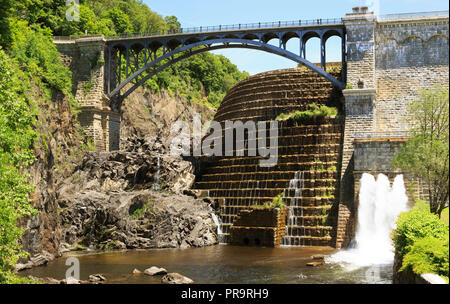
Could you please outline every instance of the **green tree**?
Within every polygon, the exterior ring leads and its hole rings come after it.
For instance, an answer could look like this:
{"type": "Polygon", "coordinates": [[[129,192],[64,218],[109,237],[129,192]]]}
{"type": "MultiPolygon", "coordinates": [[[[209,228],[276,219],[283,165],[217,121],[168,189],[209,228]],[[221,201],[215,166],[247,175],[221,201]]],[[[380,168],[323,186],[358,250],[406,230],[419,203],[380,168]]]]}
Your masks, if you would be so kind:
{"type": "Polygon", "coordinates": [[[393,165],[412,173],[422,180],[426,185],[428,189],[427,194],[431,212],[441,215],[442,210],[448,207],[449,197],[449,94],[448,89],[444,89],[439,86],[429,90],[423,90],[419,92],[419,99],[413,101],[408,107],[408,119],[411,124],[410,137],[404,146],[398,150],[393,160],[393,165]]]}
{"type": "Polygon", "coordinates": [[[133,27],[131,23],[128,15],[127,15],[121,10],[117,7],[114,8],[108,12],[108,16],[112,21],[115,27],[115,30],[118,34],[131,33],[133,32],[133,27]]]}
{"type": "Polygon", "coordinates": [[[0,283],[16,283],[20,280],[11,270],[20,257],[26,257],[19,242],[24,230],[18,227],[18,221],[24,217],[37,214],[29,202],[29,194],[33,188],[26,180],[28,176],[23,171],[35,160],[31,149],[36,135],[32,128],[34,122],[33,113],[30,109],[30,100],[26,97],[24,83],[25,78],[14,62],[0,49],[0,179],[0,283]]]}
{"type": "Polygon", "coordinates": [[[17,12],[21,10],[23,4],[19,1],[13,0],[2,0],[0,3],[0,44],[3,48],[7,48],[7,47],[11,42],[11,28],[10,26],[12,18],[17,15],[17,12]]]}
{"type": "Polygon", "coordinates": [[[170,32],[176,32],[180,30],[181,28],[181,24],[178,20],[176,16],[167,16],[164,18],[167,24],[168,30],[170,32]]]}
{"type": "Polygon", "coordinates": [[[37,24],[29,27],[25,21],[15,21],[12,26],[12,32],[13,42],[10,48],[10,53],[11,57],[15,58],[21,66],[31,77],[41,78],[45,81],[45,85],[52,89],[59,90],[66,94],[70,95],[72,86],[71,77],[71,72],[63,66],[59,57],[59,53],[53,43],[50,30],[40,28],[37,24]]]}

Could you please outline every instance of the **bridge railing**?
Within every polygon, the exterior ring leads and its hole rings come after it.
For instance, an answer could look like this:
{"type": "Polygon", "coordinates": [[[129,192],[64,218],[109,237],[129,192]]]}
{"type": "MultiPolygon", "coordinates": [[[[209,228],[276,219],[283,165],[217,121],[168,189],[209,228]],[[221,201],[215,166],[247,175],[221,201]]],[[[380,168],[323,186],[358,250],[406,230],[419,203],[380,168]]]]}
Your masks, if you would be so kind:
{"type": "Polygon", "coordinates": [[[386,138],[386,139],[393,138],[409,138],[410,136],[408,131],[380,131],[374,132],[366,131],[364,132],[356,132],[355,135],[355,139],[361,139],[386,138]]]}
{"type": "Polygon", "coordinates": [[[109,36],[108,39],[113,39],[128,38],[139,37],[158,36],[165,35],[186,34],[205,33],[212,32],[231,31],[242,30],[257,29],[280,28],[285,28],[303,26],[326,25],[337,25],[342,24],[342,18],[325,19],[319,18],[318,19],[306,20],[285,21],[267,22],[249,23],[226,25],[204,26],[185,28],[181,28],[176,30],[145,33],[139,33],[125,34],[114,36],[109,36]]]}
{"type": "Polygon", "coordinates": [[[78,39],[78,38],[82,36],[53,36],[53,40],[56,41],[65,41],[78,39]]]}
{"type": "MultiPolygon", "coordinates": [[[[143,33],[130,33],[112,36],[108,36],[107,39],[115,39],[141,37],[158,36],[163,36],[179,34],[189,34],[215,32],[257,29],[280,28],[285,28],[301,26],[328,25],[338,25],[342,24],[342,18],[337,18],[325,19],[320,18],[316,19],[306,20],[284,21],[268,22],[249,23],[225,25],[205,26],[185,28],[181,28],[176,30],[167,31],[169,30],[143,33]]],[[[376,16],[378,20],[384,20],[408,18],[421,17],[444,16],[449,16],[449,10],[444,10],[442,11],[420,12],[410,13],[388,14],[376,16]]],[[[77,39],[84,36],[54,36],[54,41],[64,41],[77,39]]]]}
{"type": "Polygon", "coordinates": [[[381,15],[377,16],[377,19],[380,20],[401,19],[406,18],[432,17],[445,16],[449,16],[449,11],[447,10],[443,10],[441,11],[420,12],[408,13],[389,14],[381,15]]]}

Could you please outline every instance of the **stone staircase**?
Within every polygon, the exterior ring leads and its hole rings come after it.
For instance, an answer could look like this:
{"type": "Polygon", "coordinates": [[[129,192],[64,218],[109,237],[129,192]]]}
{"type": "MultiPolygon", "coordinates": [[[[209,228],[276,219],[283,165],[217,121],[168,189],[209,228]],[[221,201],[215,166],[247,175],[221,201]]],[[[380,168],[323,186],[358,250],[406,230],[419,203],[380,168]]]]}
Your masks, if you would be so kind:
{"type": "MultiPolygon", "coordinates": [[[[263,167],[259,166],[260,156],[248,156],[248,136],[252,132],[247,132],[244,142],[244,156],[223,157],[206,160],[207,164],[196,181],[194,188],[208,191],[210,197],[219,203],[223,234],[222,239],[229,243],[230,228],[238,213],[254,205],[263,205],[281,193],[285,194],[283,200],[291,217],[297,217],[295,224],[286,223],[286,234],[283,238],[283,245],[321,246],[332,245],[336,234],[337,203],[338,191],[338,174],[342,137],[342,122],[337,118],[323,118],[313,122],[299,125],[294,121],[278,122],[278,163],[272,167],[263,167]],[[295,178],[297,172],[302,172],[303,180],[301,194],[293,204],[294,189],[289,189],[290,181],[295,178]]],[[[269,121],[281,113],[289,113],[296,110],[305,110],[312,103],[339,107],[340,99],[331,84],[312,72],[294,69],[266,73],[254,76],[240,83],[228,93],[214,119],[222,123],[226,120],[259,121],[269,121]]]]}

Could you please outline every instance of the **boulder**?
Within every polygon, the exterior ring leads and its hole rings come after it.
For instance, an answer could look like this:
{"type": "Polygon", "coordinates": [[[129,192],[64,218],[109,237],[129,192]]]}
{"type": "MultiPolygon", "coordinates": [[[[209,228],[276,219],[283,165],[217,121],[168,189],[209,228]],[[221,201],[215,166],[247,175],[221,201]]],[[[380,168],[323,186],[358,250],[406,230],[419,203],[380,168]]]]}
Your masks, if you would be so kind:
{"type": "Polygon", "coordinates": [[[141,274],[143,273],[139,270],[135,268],[132,273],[135,275],[137,274],[141,274]]]}
{"type": "Polygon", "coordinates": [[[73,277],[69,277],[61,281],[62,284],[81,284],[81,281],[73,277]]]}
{"type": "Polygon", "coordinates": [[[325,255],[320,254],[312,256],[313,261],[314,260],[317,260],[324,261],[325,257],[325,255]]]}
{"type": "Polygon", "coordinates": [[[104,275],[100,274],[93,274],[89,276],[89,282],[95,283],[98,282],[106,281],[106,277],[104,275]]]}
{"type": "Polygon", "coordinates": [[[164,284],[193,284],[194,282],[193,280],[180,274],[176,273],[170,273],[161,278],[161,282],[164,284]]]}
{"type": "Polygon", "coordinates": [[[152,266],[144,271],[144,275],[145,274],[150,276],[161,275],[167,274],[167,270],[163,268],[155,267],[157,266],[152,266]]]}

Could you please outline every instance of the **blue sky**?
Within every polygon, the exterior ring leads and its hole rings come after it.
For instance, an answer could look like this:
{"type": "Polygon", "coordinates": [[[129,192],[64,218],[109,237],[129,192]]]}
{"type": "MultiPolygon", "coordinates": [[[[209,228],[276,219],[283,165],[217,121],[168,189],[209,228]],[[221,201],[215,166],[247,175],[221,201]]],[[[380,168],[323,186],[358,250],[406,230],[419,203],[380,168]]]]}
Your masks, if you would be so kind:
{"type": "MultiPolygon", "coordinates": [[[[300,20],[322,18],[339,18],[350,12],[352,7],[360,5],[367,5],[373,7],[381,14],[416,12],[443,10],[449,10],[449,4],[447,0],[379,0],[376,6],[371,5],[375,0],[318,0],[314,1],[308,0],[304,1],[300,0],[143,0],[151,9],[163,16],[173,15],[177,16],[183,27],[190,27],[227,24],[300,20]]],[[[239,69],[248,71],[251,75],[270,70],[295,67],[296,63],[281,57],[259,51],[242,49],[226,49],[213,52],[217,54],[222,54],[229,58],[239,69]]],[[[340,38],[334,37],[327,42],[327,61],[340,61],[340,54],[339,50],[340,38]]],[[[313,62],[319,62],[319,40],[311,39],[307,46],[307,59],[313,62]]],[[[294,38],[287,46],[288,50],[298,53],[298,46],[294,38]]]]}

